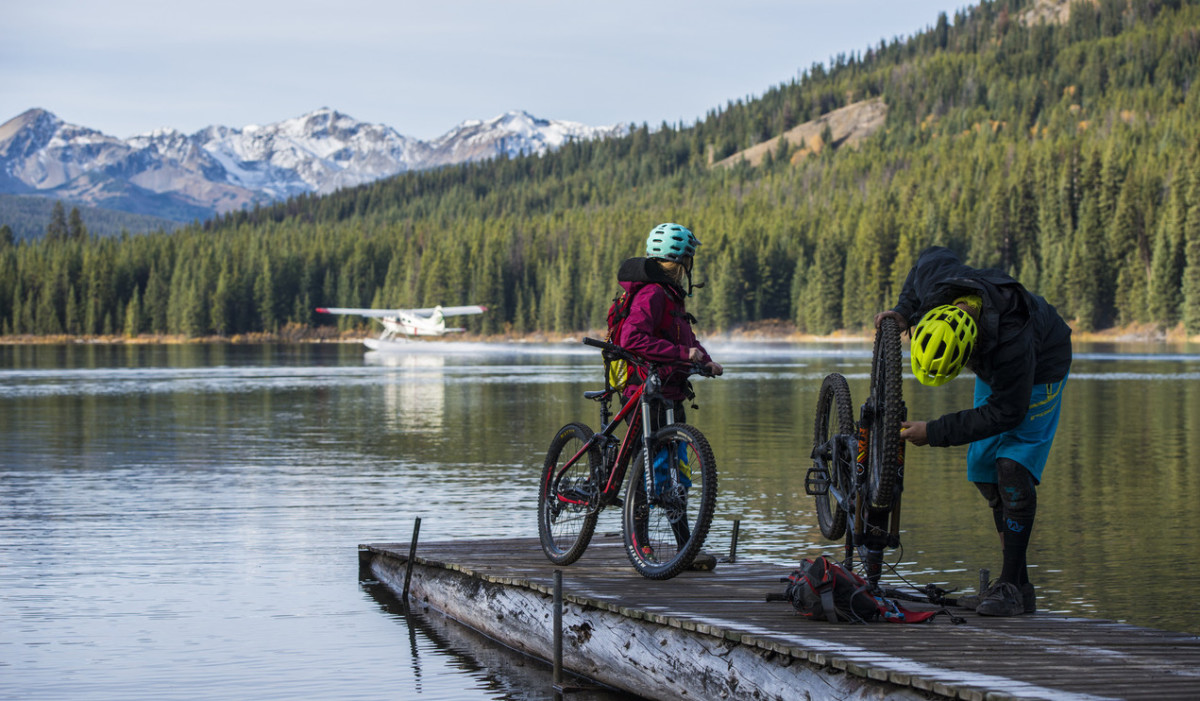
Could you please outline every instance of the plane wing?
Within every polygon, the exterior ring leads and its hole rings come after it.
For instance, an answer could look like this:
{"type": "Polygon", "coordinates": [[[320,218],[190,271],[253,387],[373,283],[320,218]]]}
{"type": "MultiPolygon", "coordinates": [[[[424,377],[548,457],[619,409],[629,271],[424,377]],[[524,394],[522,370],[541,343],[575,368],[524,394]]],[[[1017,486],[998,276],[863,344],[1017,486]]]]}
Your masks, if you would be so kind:
{"type": "Polygon", "coordinates": [[[480,314],[487,311],[486,306],[472,305],[465,306],[441,307],[407,310],[408,313],[423,317],[427,317],[433,314],[435,310],[440,309],[443,316],[447,317],[454,316],[480,314]]]}
{"type": "MultiPolygon", "coordinates": [[[[429,318],[439,308],[399,309],[343,308],[335,307],[319,307],[315,310],[319,313],[339,315],[356,315],[375,318],[393,317],[403,313],[408,315],[429,318]]],[[[486,312],[487,307],[476,305],[467,306],[441,307],[441,311],[444,317],[463,315],[478,314],[486,312]]]]}

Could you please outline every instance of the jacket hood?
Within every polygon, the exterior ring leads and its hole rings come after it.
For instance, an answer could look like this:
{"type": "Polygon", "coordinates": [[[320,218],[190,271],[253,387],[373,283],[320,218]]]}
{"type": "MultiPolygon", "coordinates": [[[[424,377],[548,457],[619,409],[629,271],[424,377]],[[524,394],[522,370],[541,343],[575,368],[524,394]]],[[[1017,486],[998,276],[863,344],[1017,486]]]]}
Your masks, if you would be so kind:
{"type": "Polygon", "coordinates": [[[682,289],[665,272],[657,260],[643,257],[636,257],[624,260],[618,270],[617,279],[623,289],[630,290],[635,284],[644,283],[657,283],[665,285],[682,294],[682,289]]]}

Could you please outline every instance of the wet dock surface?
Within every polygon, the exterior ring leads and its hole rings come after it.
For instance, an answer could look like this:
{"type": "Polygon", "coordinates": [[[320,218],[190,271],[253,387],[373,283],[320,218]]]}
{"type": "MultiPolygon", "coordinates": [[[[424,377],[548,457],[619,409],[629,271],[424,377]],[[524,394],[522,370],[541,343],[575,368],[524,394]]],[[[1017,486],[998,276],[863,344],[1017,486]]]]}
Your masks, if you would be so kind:
{"type": "MultiPolygon", "coordinates": [[[[562,569],[564,599],[645,622],[669,626],[699,636],[712,636],[757,650],[764,659],[788,655],[818,669],[837,670],[887,689],[904,690],[926,696],[971,699],[1041,698],[1064,699],[1200,699],[1200,637],[1136,627],[1115,622],[1037,614],[1006,618],[986,618],[962,609],[950,609],[966,621],[958,624],[942,614],[923,624],[876,623],[861,625],[809,621],[795,614],[787,602],[765,602],[767,593],[782,593],[789,568],[776,564],[748,561],[721,564],[712,572],[688,572],[665,582],[643,579],[630,566],[619,537],[598,535],[581,560],[562,569]]],[[[497,585],[551,592],[555,566],[546,560],[536,539],[419,543],[414,562],[427,568],[450,570],[497,585]]],[[[362,545],[364,561],[377,557],[406,562],[409,543],[362,545]]]]}

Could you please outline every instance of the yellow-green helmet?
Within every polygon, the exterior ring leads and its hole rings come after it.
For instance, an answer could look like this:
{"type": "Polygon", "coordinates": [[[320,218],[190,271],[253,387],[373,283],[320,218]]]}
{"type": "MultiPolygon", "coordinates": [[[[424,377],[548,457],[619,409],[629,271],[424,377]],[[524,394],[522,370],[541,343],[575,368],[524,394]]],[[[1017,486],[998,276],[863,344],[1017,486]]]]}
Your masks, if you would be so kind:
{"type": "Polygon", "coordinates": [[[970,357],[977,339],[977,326],[973,318],[965,310],[953,305],[941,305],[927,312],[913,332],[911,347],[911,366],[914,375],[921,383],[930,386],[940,386],[957,376],[970,357]]]}

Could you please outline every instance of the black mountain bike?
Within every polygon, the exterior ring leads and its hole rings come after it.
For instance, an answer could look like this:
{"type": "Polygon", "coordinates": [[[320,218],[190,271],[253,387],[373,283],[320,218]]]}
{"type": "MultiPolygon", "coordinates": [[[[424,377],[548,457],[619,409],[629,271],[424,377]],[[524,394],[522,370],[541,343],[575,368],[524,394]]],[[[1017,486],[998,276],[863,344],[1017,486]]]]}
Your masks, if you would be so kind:
{"type": "Polygon", "coordinates": [[[899,329],[894,319],[884,318],[875,336],[869,394],[861,409],[858,424],[854,421],[849,387],[843,375],[832,373],[824,378],[818,399],[812,451],[813,466],[808,469],[805,483],[806,493],[815,497],[818,520],[823,535],[831,541],[846,537],[844,566],[853,567],[856,554],[864,566],[864,576],[873,588],[877,588],[882,569],[884,549],[900,547],[899,528],[901,496],[903,489],[904,443],[900,436],[901,424],[906,418],[906,408],[902,398],[899,329]]]}
{"type": "Polygon", "coordinates": [[[609,405],[617,391],[607,382],[604,390],[584,392],[584,397],[601,402],[601,430],[596,434],[585,423],[569,423],[557,431],[546,456],[539,489],[538,512],[539,537],[546,556],[557,565],[567,565],[581,557],[592,539],[600,511],[609,506],[623,507],[622,528],[627,555],[637,571],[649,579],[668,579],[687,569],[704,544],[715,510],[717,482],[716,460],[707,440],[696,427],[674,422],[674,411],[669,409],[664,426],[651,432],[651,413],[662,398],[661,391],[664,373],[708,374],[707,369],[698,365],[676,366],[655,364],[606,342],[585,338],[582,343],[603,349],[606,360],[622,360],[641,370],[646,379],[613,417],[609,405]],[[620,440],[614,434],[628,418],[628,428],[620,440]],[[623,500],[618,493],[628,470],[628,483],[623,500]]]}

